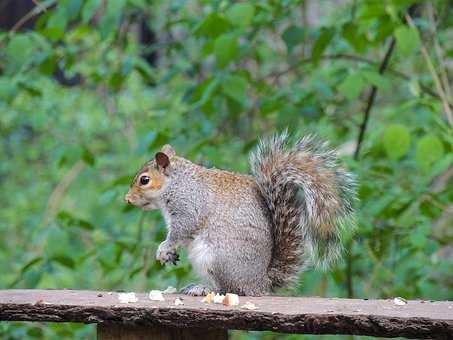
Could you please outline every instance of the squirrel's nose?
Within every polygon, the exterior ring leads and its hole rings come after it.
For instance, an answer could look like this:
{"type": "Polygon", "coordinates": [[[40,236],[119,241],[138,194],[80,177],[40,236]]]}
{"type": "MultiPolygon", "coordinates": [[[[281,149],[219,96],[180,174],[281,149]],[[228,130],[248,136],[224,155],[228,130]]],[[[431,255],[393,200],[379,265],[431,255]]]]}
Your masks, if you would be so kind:
{"type": "Polygon", "coordinates": [[[127,193],[124,198],[125,202],[129,204],[131,204],[131,198],[129,194],[130,193],[127,193]]]}

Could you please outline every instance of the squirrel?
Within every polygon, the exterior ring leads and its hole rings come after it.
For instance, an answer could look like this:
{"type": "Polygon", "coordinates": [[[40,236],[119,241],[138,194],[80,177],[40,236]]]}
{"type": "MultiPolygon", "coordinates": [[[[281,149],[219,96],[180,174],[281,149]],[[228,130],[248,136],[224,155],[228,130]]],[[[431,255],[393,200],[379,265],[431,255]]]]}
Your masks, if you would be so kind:
{"type": "Polygon", "coordinates": [[[244,175],[214,168],[205,168],[177,155],[170,145],[164,145],[154,158],[143,166],[135,176],[125,197],[125,201],[146,210],[161,209],[168,229],[167,237],[158,247],[156,257],[162,264],[177,263],[179,256],[177,250],[179,246],[187,246],[189,259],[194,269],[207,282],[207,286],[192,284],[182,289],[180,293],[198,296],[205,295],[212,291],[254,296],[265,295],[294,282],[299,272],[309,265],[324,267],[339,257],[342,248],[341,237],[343,229],[353,227],[353,203],[356,198],[356,183],[353,176],[339,165],[336,152],[327,148],[327,143],[322,143],[312,136],[306,136],[292,144],[288,132],[261,141],[250,157],[251,175],[244,175]]]}

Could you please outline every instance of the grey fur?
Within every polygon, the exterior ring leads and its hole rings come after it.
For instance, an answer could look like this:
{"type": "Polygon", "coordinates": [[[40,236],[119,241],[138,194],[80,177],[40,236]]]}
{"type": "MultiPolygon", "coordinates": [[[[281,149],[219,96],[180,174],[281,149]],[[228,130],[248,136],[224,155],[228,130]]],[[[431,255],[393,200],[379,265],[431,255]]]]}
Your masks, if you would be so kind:
{"type": "Polygon", "coordinates": [[[304,250],[310,252],[314,260],[324,263],[338,255],[341,227],[352,212],[351,197],[354,197],[354,183],[349,174],[336,165],[336,155],[310,138],[304,138],[291,147],[286,133],[268,140],[261,142],[256,152],[251,155],[251,165],[253,177],[216,169],[207,169],[175,155],[171,147],[166,145],[162,150],[170,157],[170,164],[165,170],[165,183],[158,192],[137,194],[133,189],[142,173],[157,168],[153,160],[144,166],[137,175],[126,198],[129,202],[144,207],[154,207],[162,210],[168,229],[167,238],[159,247],[155,257],[163,263],[176,263],[178,246],[188,246],[189,258],[194,268],[207,284],[207,287],[191,285],[183,289],[184,293],[196,295],[204,294],[210,290],[221,292],[230,292],[242,295],[262,295],[289,283],[302,266],[304,250]],[[319,164],[319,171],[330,171],[334,176],[337,190],[323,187],[326,183],[303,172],[299,166],[304,159],[319,164]],[[331,199],[341,202],[340,208],[334,215],[320,212],[320,201],[331,199]],[[332,232],[321,236],[317,229],[319,220],[325,218],[329,224],[335,219],[332,232]],[[317,249],[319,242],[326,245],[321,253],[317,249]],[[338,197],[330,197],[332,192],[338,192],[338,197]],[[300,197],[299,192],[304,192],[304,197],[300,197]]]}

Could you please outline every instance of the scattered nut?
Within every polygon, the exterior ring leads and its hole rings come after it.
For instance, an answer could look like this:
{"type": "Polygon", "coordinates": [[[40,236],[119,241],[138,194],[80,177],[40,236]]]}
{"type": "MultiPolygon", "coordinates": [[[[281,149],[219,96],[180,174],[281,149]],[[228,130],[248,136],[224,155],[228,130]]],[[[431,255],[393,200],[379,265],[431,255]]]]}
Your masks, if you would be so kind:
{"type": "Polygon", "coordinates": [[[214,297],[213,300],[214,303],[218,304],[222,304],[225,297],[225,295],[222,295],[217,293],[214,297]]]}
{"type": "Polygon", "coordinates": [[[165,294],[173,294],[177,292],[177,289],[171,286],[167,287],[163,292],[165,294]]]}
{"type": "Polygon", "coordinates": [[[247,302],[245,304],[241,306],[241,308],[249,310],[255,310],[259,308],[256,305],[249,301],[245,301],[247,302]]]}
{"type": "Polygon", "coordinates": [[[222,303],[226,306],[234,306],[239,305],[239,297],[237,294],[227,293],[224,298],[222,303]]]}
{"type": "Polygon", "coordinates": [[[213,302],[215,296],[214,292],[212,292],[208,294],[201,300],[202,303],[209,304],[213,302]]]}
{"type": "Polygon", "coordinates": [[[97,296],[98,297],[103,297],[103,294],[102,293],[98,293],[97,296]]]}
{"type": "Polygon", "coordinates": [[[134,292],[131,292],[127,293],[119,293],[118,295],[118,299],[120,303],[129,303],[138,302],[138,298],[136,296],[134,292]]]}
{"type": "Polygon", "coordinates": [[[184,303],[180,298],[176,298],[174,302],[175,307],[176,306],[180,305],[184,305],[184,303]]]}
{"type": "Polygon", "coordinates": [[[149,293],[149,299],[155,301],[165,301],[165,299],[162,293],[162,291],[158,290],[151,290],[149,293]]]}
{"type": "Polygon", "coordinates": [[[407,304],[407,300],[406,300],[403,298],[399,297],[395,297],[393,300],[393,303],[396,305],[405,305],[407,304]]]}

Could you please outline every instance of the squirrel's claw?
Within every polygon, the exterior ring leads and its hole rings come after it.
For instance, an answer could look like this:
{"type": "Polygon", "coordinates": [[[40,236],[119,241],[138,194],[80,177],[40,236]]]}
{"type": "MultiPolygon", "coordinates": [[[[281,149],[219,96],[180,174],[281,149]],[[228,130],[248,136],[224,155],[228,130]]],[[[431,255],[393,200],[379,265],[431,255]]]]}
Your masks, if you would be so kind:
{"type": "Polygon", "coordinates": [[[192,296],[205,296],[212,290],[207,287],[194,284],[189,284],[189,285],[181,289],[179,293],[192,296]]]}
{"type": "Polygon", "coordinates": [[[177,263],[180,259],[179,254],[176,253],[174,258],[172,262],[174,264],[172,265],[177,265],[177,263]]]}
{"type": "Polygon", "coordinates": [[[156,260],[157,260],[163,265],[170,263],[176,265],[179,260],[179,255],[176,250],[175,248],[169,247],[167,243],[163,242],[159,247],[156,254],[156,260]]]}

